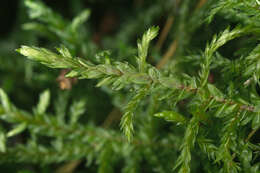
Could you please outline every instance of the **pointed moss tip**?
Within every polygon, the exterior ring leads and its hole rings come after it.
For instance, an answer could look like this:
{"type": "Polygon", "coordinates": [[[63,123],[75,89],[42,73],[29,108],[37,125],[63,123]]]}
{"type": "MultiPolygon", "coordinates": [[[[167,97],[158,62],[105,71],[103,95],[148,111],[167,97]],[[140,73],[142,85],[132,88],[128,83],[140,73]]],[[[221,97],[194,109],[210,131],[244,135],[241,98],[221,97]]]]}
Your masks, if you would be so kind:
{"type": "Polygon", "coordinates": [[[17,52],[20,53],[20,49],[22,48],[18,48],[14,50],[17,52]]]}
{"type": "Polygon", "coordinates": [[[27,48],[28,46],[23,45],[19,48],[15,49],[15,51],[21,54],[24,54],[22,53],[23,49],[27,48]]]}

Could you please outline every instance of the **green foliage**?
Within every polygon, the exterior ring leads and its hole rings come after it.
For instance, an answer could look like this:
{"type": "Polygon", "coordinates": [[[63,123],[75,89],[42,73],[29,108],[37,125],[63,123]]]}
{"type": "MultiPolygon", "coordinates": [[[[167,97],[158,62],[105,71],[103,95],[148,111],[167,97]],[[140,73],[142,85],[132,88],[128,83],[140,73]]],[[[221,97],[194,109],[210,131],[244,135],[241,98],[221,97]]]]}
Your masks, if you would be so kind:
{"type": "Polygon", "coordinates": [[[146,60],[148,52],[148,49],[150,41],[154,39],[157,36],[159,28],[157,27],[153,27],[149,29],[148,30],[145,34],[144,32],[144,34],[141,41],[139,41],[137,45],[138,47],[138,55],[137,62],[139,66],[139,71],[141,72],[145,72],[146,70],[146,60]]]}
{"type": "Polygon", "coordinates": [[[245,33],[250,29],[237,27],[231,31],[229,31],[229,28],[228,28],[222,32],[219,36],[214,36],[212,42],[211,40],[211,44],[207,45],[205,50],[204,57],[204,63],[201,64],[201,69],[202,69],[200,74],[201,80],[201,85],[204,86],[206,85],[208,79],[212,57],[214,53],[218,48],[222,46],[227,42],[235,38],[240,36],[245,33]]]}
{"type": "MultiPolygon", "coordinates": [[[[25,30],[29,30],[36,31],[38,34],[43,35],[53,40],[59,40],[71,50],[73,54],[79,53],[81,54],[85,54],[91,49],[96,49],[92,42],[88,42],[88,33],[82,29],[82,25],[86,22],[90,15],[90,10],[86,9],[80,12],[72,21],[68,21],[48,7],[40,1],[25,0],[25,5],[29,10],[29,14],[30,18],[40,22],[32,22],[24,24],[23,27],[25,30]]],[[[87,53],[90,54],[92,53],[87,53]]]]}
{"type": "Polygon", "coordinates": [[[128,141],[131,141],[132,137],[132,134],[134,130],[133,124],[134,112],[138,104],[143,98],[146,94],[147,93],[147,89],[145,88],[141,89],[140,89],[136,95],[133,98],[127,105],[125,109],[125,112],[122,118],[121,123],[121,128],[123,129],[124,133],[128,139],[128,141]]]}
{"type": "Polygon", "coordinates": [[[67,70],[63,77],[67,80],[80,79],[93,79],[80,81],[71,91],[57,91],[50,86],[41,93],[36,106],[32,106],[32,111],[15,106],[15,99],[10,99],[4,90],[0,88],[0,120],[0,142],[1,162],[31,163],[49,165],[78,160],[85,161],[90,170],[101,173],[114,172],[118,169],[124,173],[143,172],[177,172],[181,173],[198,172],[220,172],[227,173],[246,172],[255,173],[259,172],[260,145],[258,140],[260,123],[259,81],[260,75],[259,46],[258,41],[259,33],[259,6],[258,1],[221,0],[217,2],[209,0],[201,9],[192,10],[197,4],[186,0],[182,2],[174,1],[173,5],[168,5],[173,1],[138,2],[143,4],[136,9],[136,18],[129,18],[116,34],[104,37],[101,43],[96,43],[90,38],[91,32],[91,24],[84,28],[84,22],[91,17],[89,9],[84,10],[76,17],[69,21],[40,1],[25,0],[25,5],[28,9],[30,18],[38,22],[24,24],[22,28],[35,31],[51,40],[51,43],[60,44],[56,51],[36,46],[22,46],[16,51],[29,59],[51,68],[67,70]],[[176,25],[171,29],[165,43],[170,47],[165,56],[152,42],[158,34],[161,38],[165,30],[159,31],[159,27],[151,27],[144,32],[145,28],[141,24],[152,26],[165,11],[176,18],[176,25]],[[174,44],[178,45],[174,59],[167,59],[167,65],[160,69],[155,66],[171,52],[176,51],[171,48],[174,44]],[[110,103],[111,112],[105,120],[103,125],[100,125],[107,113],[99,107],[106,102],[110,103]],[[120,110],[123,114],[119,123],[120,129],[112,125],[108,128],[105,123],[117,120],[120,110]],[[137,41],[137,47],[133,49],[132,36],[144,31],[142,38],[137,41]],[[24,140],[9,147],[8,142],[20,137],[24,140]],[[196,45],[197,32],[199,31],[200,43],[196,45]],[[98,98],[98,93],[104,94],[106,99],[98,98]],[[206,28],[210,32],[201,33],[202,28],[206,28]],[[91,114],[93,109],[102,114],[91,114]],[[206,20],[210,23],[206,26],[201,22],[206,20]],[[52,103],[51,95],[58,98],[52,103]],[[112,47],[114,52],[105,49],[112,47]],[[219,23],[218,18],[226,21],[219,23]],[[99,88],[90,89],[93,85],[99,88]],[[91,168],[96,164],[98,168],[91,168]],[[143,6],[148,6],[147,11],[143,6]],[[205,45],[208,40],[212,41],[205,45]],[[80,85],[85,81],[84,86],[80,85]]]}
{"type": "Polygon", "coordinates": [[[163,112],[155,114],[154,116],[158,117],[163,118],[167,121],[176,122],[178,125],[178,123],[181,124],[186,123],[186,118],[182,115],[177,112],[171,111],[163,111],[163,112]]]}
{"type": "Polygon", "coordinates": [[[48,105],[50,101],[50,92],[51,91],[47,90],[43,92],[40,96],[39,102],[37,106],[36,110],[38,114],[42,114],[46,112],[46,110],[48,107],[48,105]]]}

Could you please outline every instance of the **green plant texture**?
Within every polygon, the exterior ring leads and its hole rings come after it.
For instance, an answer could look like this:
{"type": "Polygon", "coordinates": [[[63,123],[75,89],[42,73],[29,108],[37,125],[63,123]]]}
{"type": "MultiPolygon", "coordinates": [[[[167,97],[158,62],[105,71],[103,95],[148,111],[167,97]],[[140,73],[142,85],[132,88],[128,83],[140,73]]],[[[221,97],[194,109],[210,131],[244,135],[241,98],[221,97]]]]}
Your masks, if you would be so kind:
{"type": "MultiPolygon", "coordinates": [[[[28,167],[24,171],[38,172],[96,172],[103,173],[122,172],[127,173],[150,172],[166,173],[170,172],[187,173],[200,172],[223,173],[259,173],[260,169],[260,59],[260,47],[259,43],[260,31],[260,3],[256,0],[183,1],[173,0],[135,1],[135,6],[125,11],[120,11],[122,22],[110,33],[99,33],[100,39],[95,41],[92,37],[95,33],[92,15],[97,13],[90,8],[83,9],[83,1],[71,1],[74,17],[67,18],[46,5],[43,1],[25,0],[21,5],[28,13],[29,20],[21,26],[28,35],[27,41],[17,41],[16,56],[8,64],[0,65],[1,69],[12,84],[1,82],[0,95],[0,161],[3,165],[11,163],[22,164],[40,166],[36,169],[28,167]],[[21,93],[17,99],[18,91],[8,85],[15,85],[19,82],[12,79],[19,74],[23,79],[21,93]],[[55,79],[60,71],[64,72],[60,86],[70,88],[64,91],[58,88],[55,79]],[[19,63],[16,69],[12,69],[12,63],[19,63]],[[37,38],[44,38],[46,43],[41,43],[37,38]],[[19,55],[25,56],[29,61],[19,55]],[[74,168],[68,167],[74,164],[74,168]]],[[[104,4],[108,3],[101,1],[91,1],[90,4],[104,4]]],[[[0,61],[4,61],[6,56],[2,55],[0,61]]]]}

